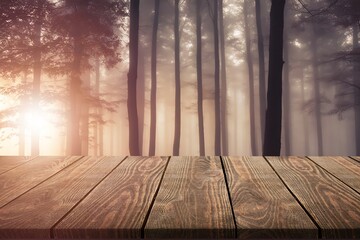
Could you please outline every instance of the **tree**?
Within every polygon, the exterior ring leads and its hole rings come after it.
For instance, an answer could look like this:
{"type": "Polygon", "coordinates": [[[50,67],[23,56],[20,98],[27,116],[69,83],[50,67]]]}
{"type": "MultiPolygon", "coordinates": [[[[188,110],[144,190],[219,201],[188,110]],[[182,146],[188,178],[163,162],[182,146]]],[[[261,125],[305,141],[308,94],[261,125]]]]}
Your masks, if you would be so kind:
{"type": "Polygon", "coordinates": [[[173,148],[173,155],[177,156],[178,154],[179,156],[180,141],[181,127],[181,92],[180,69],[180,45],[179,22],[179,0],[175,0],[174,11],[174,25],[175,47],[174,45],[175,53],[175,128],[173,148]]]}
{"type": "Polygon", "coordinates": [[[280,155],[281,145],[281,129],[282,107],[282,70],[284,61],[283,60],[283,40],[284,18],[284,14],[285,0],[272,0],[270,16],[270,31],[269,54],[269,64],[268,83],[267,104],[265,128],[263,155],[272,156],[280,155]]]}
{"type": "Polygon", "coordinates": [[[128,83],[128,98],[127,103],[129,123],[129,147],[130,155],[139,155],[139,141],[137,105],[136,92],[137,74],[138,54],[139,32],[139,0],[130,0],[130,23],[129,46],[129,60],[128,83]]]}
{"type": "Polygon", "coordinates": [[[215,136],[215,155],[221,155],[221,117],[220,94],[220,59],[219,40],[218,17],[219,9],[218,4],[218,0],[214,0],[213,3],[213,13],[212,11],[213,17],[213,26],[214,48],[214,70],[215,92],[215,130],[214,128],[215,136]]]}
{"type": "Polygon", "coordinates": [[[249,81],[249,99],[250,127],[251,149],[251,154],[253,155],[257,154],[256,143],[255,112],[255,108],[254,89],[255,91],[254,84],[254,80],[253,59],[251,49],[250,27],[248,21],[249,3],[248,1],[244,1],[244,8],[243,12],[244,18],[244,29],[246,45],[246,56],[248,69],[249,81]]]}
{"type": "Polygon", "coordinates": [[[259,84],[260,106],[260,121],[261,137],[262,141],[264,139],[265,129],[265,122],[266,100],[266,91],[265,70],[265,62],[264,43],[262,26],[262,22],[261,18],[262,14],[261,9],[261,1],[259,0],[255,0],[256,14],[256,23],[258,42],[257,40],[258,46],[259,70],[259,84]]]}
{"type": "Polygon", "coordinates": [[[159,21],[159,8],[160,2],[159,0],[155,0],[153,24],[152,39],[151,62],[151,106],[150,129],[150,134],[149,151],[149,155],[151,156],[155,154],[156,134],[156,106],[157,84],[157,36],[159,21]]]}
{"type": "Polygon", "coordinates": [[[200,156],[204,156],[205,155],[205,151],[204,128],[204,124],[203,101],[203,91],[202,68],[202,26],[201,5],[202,1],[198,0],[196,2],[196,49],[197,47],[196,54],[197,79],[197,104],[198,108],[197,111],[198,115],[199,135],[199,150],[200,156]]]}
{"type": "Polygon", "coordinates": [[[223,0],[219,0],[219,22],[220,44],[220,49],[221,49],[220,53],[221,70],[220,68],[221,76],[221,134],[222,154],[224,155],[228,155],[228,138],[227,105],[227,85],[226,62],[225,39],[224,21],[223,10],[223,0]]]}

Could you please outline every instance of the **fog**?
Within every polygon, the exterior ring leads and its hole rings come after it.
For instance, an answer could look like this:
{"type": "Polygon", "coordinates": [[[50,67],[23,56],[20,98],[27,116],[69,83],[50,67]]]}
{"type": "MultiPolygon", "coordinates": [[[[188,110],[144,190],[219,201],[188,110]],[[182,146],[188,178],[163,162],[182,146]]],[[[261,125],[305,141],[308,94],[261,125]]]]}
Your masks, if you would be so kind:
{"type": "MultiPolygon", "coordinates": [[[[129,38],[130,14],[129,1],[107,0],[52,1],[48,0],[13,0],[0,2],[0,155],[129,155],[129,114],[127,106],[129,96],[136,96],[139,155],[263,155],[263,150],[269,74],[270,13],[272,1],[266,0],[140,0],[139,37],[137,60],[136,91],[129,91],[129,38]],[[175,20],[177,3],[179,12],[178,27],[175,20]],[[176,95],[181,101],[176,105],[176,95]],[[175,59],[178,50],[179,62],[175,59]]],[[[281,155],[359,155],[360,151],[360,63],[359,48],[360,0],[287,0],[284,9],[282,91],[281,155]]]]}

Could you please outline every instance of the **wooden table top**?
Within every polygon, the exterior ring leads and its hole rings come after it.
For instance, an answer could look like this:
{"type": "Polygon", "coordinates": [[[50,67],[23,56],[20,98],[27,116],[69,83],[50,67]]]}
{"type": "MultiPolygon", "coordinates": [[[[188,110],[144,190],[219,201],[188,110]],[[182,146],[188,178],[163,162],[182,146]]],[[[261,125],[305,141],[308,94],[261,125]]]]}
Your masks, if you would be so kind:
{"type": "Polygon", "coordinates": [[[80,157],[0,157],[0,238],[36,238],[40,239],[57,238],[65,239],[78,238],[244,238],[360,238],[360,157],[80,157]]]}

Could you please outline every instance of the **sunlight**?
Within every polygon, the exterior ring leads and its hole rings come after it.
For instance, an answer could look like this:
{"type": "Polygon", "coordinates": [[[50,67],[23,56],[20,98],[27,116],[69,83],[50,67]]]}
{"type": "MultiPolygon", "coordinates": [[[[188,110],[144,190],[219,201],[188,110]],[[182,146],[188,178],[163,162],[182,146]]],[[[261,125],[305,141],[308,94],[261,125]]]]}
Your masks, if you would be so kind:
{"type": "Polygon", "coordinates": [[[27,109],[25,112],[23,122],[24,126],[27,131],[34,131],[40,134],[41,132],[46,133],[53,130],[52,129],[49,119],[49,114],[46,113],[38,109],[27,109]]]}

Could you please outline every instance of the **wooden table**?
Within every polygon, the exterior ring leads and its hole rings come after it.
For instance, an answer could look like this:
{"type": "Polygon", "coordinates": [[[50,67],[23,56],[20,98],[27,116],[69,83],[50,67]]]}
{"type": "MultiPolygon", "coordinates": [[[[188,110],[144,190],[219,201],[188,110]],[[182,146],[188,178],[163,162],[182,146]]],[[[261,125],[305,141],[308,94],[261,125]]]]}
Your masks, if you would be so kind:
{"type": "Polygon", "coordinates": [[[256,238],[360,238],[360,157],[354,157],[107,157],[73,157],[0,157],[0,238],[36,238],[40,239],[55,238],[67,239],[76,238],[256,238]]]}

